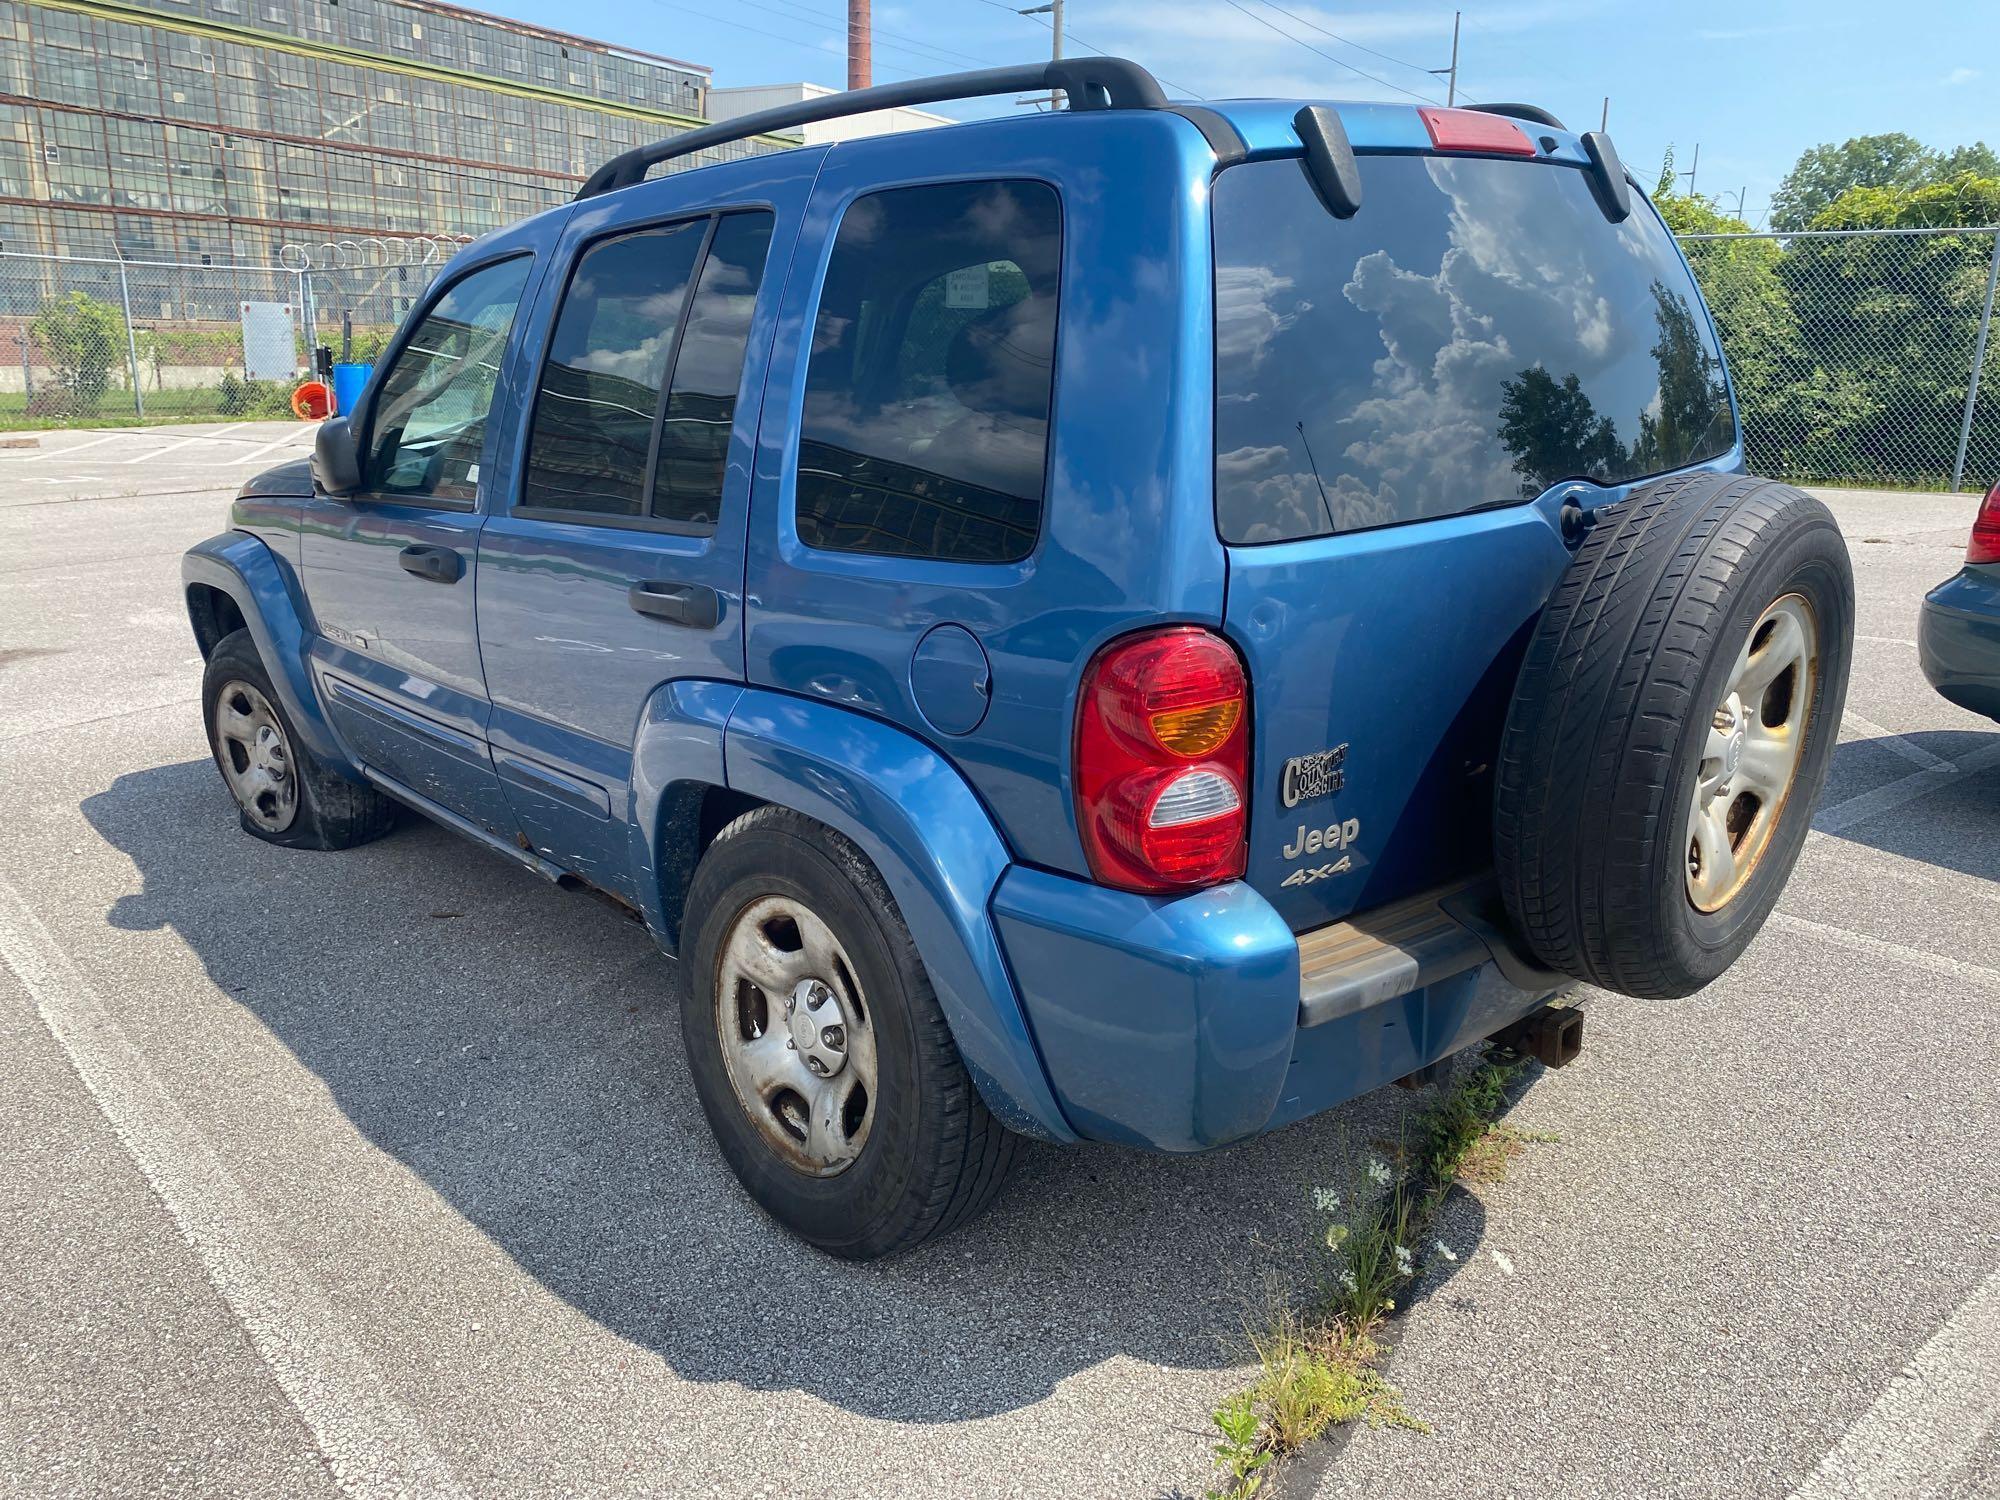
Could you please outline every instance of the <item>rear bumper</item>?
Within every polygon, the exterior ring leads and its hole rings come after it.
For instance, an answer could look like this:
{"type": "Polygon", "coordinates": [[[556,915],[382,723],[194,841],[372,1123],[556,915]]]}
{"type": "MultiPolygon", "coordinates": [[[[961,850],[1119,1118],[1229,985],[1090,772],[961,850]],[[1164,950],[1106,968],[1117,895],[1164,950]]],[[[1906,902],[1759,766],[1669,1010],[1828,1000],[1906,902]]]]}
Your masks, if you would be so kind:
{"type": "Polygon", "coordinates": [[[1925,676],[1943,697],[1964,708],[2000,721],[2000,568],[1968,567],[1927,594],[1921,609],[1918,636],[1919,660],[1925,676]]]}
{"type": "Polygon", "coordinates": [[[1489,893],[1472,886],[1437,892],[1296,937],[1258,893],[1239,882],[1173,900],[1138,896],[1015,865],[1003,877],[993,899],[994,921],[1050,1080],[1069,1122],[1086,1138],[1169,1152],[1204,1150],[1280,1126],[1361,1095],[1480,1041],[1546,1001],[1567,981],[1532,967],[1503,936],[1489,893]]]}

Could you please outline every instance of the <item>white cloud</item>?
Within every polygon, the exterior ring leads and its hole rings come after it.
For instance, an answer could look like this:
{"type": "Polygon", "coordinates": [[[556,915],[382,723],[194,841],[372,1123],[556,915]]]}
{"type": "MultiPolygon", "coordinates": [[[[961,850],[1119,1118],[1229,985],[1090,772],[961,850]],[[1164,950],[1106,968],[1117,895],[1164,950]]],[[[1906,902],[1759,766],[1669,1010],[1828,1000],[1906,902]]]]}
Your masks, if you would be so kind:
{"type": "Polygon", "coordinates": [[[1981,76],[1979,70],[1968,66],[1960,66],[1952,69],[1941,81],[1948,86],[1959,86],[1972,82],[1981,76]]]}

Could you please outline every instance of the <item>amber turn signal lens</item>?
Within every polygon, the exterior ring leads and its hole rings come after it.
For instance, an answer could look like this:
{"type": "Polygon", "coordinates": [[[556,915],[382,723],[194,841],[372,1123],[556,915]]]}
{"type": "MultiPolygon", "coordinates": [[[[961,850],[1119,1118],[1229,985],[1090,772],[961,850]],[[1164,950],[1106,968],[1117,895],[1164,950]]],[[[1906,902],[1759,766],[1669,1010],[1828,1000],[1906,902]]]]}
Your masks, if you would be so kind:
{"type": "Polygon", "coordinates": [[[1243,706],[1241,697],[1187,708],[1160,712],[1151,716],[1150,727],[1155,738],[1162,747],[1178,755],[1189,758],[1209,755],[1227,741],[1240,719],[1243,706]]]}

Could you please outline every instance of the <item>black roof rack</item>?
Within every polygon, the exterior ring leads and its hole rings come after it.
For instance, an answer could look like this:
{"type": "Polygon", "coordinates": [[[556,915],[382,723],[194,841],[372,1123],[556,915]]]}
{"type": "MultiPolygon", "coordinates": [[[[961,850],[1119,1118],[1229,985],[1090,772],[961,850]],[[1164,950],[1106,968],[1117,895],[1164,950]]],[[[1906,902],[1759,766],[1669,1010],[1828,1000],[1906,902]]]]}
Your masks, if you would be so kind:
{"type": "Polygon", "coordinates": [[[598,167],[575,196],[580,200],[639,183],[653,165],[727,143],[811,123],[885,109],[1024,92],[1062,90],[1072,109],[1160,109],[1168,103],[1156,79],[1140,65],[1124,58],[1087,56],[1042,63],[963,72],[843,92],[748,114],[627,151],[598,167]]]}
{"type": "Polygon", "coordinates": [[[1519,103],[1471,104],[1463,107],[1476,111],[1523,119],[1558,130],[1568,129],[1560,120],[1550,112],[1537,106],[1519,103]]]}

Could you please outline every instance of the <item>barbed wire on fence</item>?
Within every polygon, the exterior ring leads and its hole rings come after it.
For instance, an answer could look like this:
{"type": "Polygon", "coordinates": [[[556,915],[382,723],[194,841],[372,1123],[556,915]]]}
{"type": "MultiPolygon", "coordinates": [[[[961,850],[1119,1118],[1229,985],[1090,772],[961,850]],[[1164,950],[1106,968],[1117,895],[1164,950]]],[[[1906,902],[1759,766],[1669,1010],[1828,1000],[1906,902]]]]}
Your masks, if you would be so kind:
{"type": "MultiPolygon", "coordinates": [[[[1797,482],[1957,489],[2000,481],[2000,357],[1990,333],[2000,269],[2000,227],[1690,234],[1680,238],[1728,353],[1750,469],[1797,482]]],[[[289,414],[289,393],[322,341],[362,362],[375,358],[464,236],[333,238],[285,246],[276,265],[48,257],[0,251],[0,426],[289,414]]]]}

